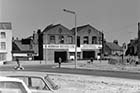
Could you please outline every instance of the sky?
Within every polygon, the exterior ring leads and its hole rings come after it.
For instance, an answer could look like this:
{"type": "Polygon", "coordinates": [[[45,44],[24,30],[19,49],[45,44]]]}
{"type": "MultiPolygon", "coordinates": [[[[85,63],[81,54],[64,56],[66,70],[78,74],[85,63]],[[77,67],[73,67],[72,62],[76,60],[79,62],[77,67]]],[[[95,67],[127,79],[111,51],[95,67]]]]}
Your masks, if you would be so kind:
{"type": "Polygon", "coordinates": [[[18,37],[19,39],[24,38],[25,38],[32,35],[33,31],[37,31],[39,29],[43,30],[45,27],[51,24],[61,24],[65,26],[70,29],[74,27],[74,16],[71,14],[64,12],[63,9],[66,9],[74,11],[77,13],[77,26],[81,26],[84,25],[89,24],[99,30],[104,32],[105,36],[105,39],[110,42],[114,40],[118,40],[121,46],[123,42],[127,43],[131,40],[129,39],[137,38],[138,29],[137,25],[140,20],[140,0],[0,0],[0,22],[11,22],[12,24],[13,37],[18,37]]]}

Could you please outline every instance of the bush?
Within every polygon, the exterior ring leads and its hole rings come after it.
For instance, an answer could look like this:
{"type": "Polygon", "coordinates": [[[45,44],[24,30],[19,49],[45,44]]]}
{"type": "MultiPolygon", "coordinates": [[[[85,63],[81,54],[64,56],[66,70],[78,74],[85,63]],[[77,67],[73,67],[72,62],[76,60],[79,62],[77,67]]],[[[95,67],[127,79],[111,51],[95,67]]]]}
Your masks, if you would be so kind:
{"type": "Polygon", "coordinates": [[[116,59],[110,58],[108,61],[109,64],[117,64],[118,62],[118,60],[116,59]]]}

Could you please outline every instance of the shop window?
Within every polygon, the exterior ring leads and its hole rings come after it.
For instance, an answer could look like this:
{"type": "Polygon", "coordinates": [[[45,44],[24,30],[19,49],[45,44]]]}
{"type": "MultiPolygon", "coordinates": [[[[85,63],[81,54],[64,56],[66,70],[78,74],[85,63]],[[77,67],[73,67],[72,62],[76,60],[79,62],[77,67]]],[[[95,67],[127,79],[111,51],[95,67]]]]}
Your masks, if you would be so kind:
{"type": "Polygon", "coordinates": [[[59,36],[60,44],[64,44],[64,36],[62,35],[59,36]]]}
{"type": "Polygon", "coordinates": [[[84,44],[88,44],[89,43],[88,36],[84,36],[83,41],[84,44]]]}
{"type": "Polygon", "coordinates": [[[94,36],[92,38],[92,44],[97,44],[97,38],[98,37],[94,36]]]}
{"type": "Polygon", "coordinates": [[[50,36],[50,43],[55,43],[55,36],[50,36]]]}

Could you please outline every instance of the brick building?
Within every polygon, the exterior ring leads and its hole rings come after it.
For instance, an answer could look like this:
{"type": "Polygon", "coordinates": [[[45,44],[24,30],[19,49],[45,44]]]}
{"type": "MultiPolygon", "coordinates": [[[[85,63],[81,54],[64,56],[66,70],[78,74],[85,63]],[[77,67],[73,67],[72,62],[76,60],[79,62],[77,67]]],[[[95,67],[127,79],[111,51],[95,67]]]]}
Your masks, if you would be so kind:
{"type": "MultiPolygon", "coordinates": [[[[56,24],[58,25],[50,25],[45,28],[42,33],[43,35],[43,57],[46,62],[50,61],[57,62],[58,62],[58,58],[61,57],[63,62],[67,62],[69,60],[73,58],[74,60],[75,52],[74,29],[70,30],[64,26],[60,24],[56,24]]],[[[95,59],[96,59],[98,54],[99,54],[102,47],[102,32],[99,31],[90,25],[89,24],[87,25],[77,27],[77,55],[78,59],[88,59],[92,57],[95,59]]]]}

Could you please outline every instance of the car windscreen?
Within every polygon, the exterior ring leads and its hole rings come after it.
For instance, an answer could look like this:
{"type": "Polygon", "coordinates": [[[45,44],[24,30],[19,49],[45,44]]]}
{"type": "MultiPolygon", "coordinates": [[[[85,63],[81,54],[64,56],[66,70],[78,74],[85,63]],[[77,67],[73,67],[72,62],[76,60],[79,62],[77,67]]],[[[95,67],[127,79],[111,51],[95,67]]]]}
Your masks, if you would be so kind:
{"type": "Polygon", "coordinates": [[[16,93],[27,93],[27,92],[22,83],[21,82],[11,81],[0,81],[0,88],[3,89],[9,90],[7,89],[11,90],[12,93],[12,90],[17,90],[18,92],[16,93]]]}

